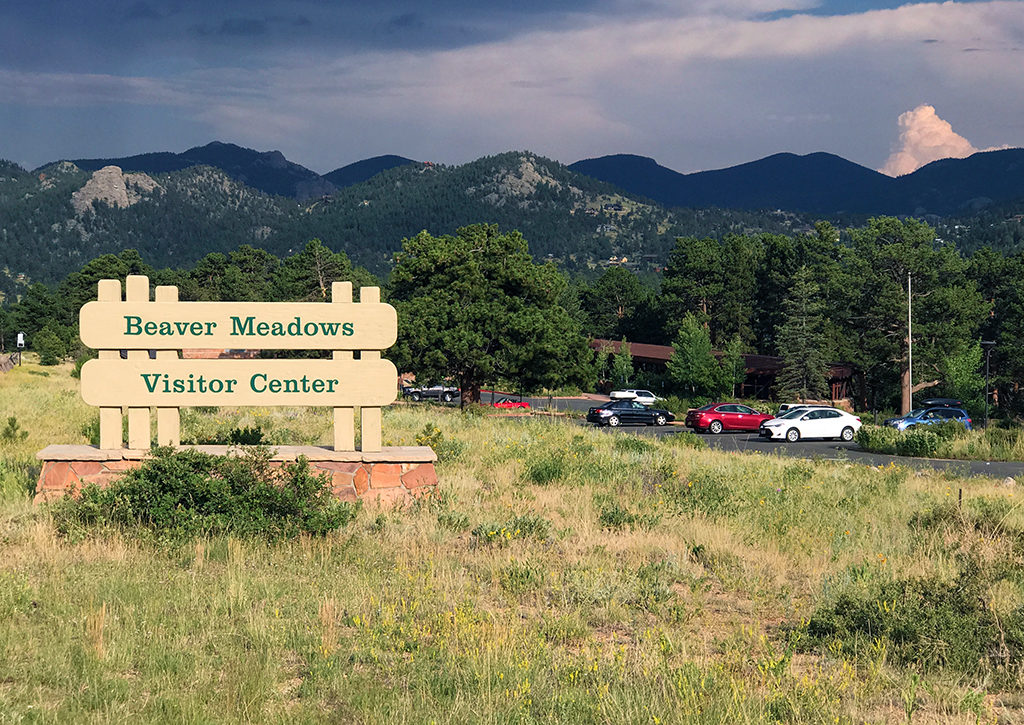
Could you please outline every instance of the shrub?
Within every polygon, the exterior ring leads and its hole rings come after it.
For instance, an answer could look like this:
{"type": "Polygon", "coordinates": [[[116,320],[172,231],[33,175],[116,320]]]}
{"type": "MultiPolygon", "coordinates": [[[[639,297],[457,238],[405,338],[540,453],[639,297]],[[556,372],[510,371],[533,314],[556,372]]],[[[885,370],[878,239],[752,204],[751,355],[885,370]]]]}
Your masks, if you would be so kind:
{"type": "Polygon", "coordinates": [[[892,455],[926,457],[934,455],[938,449],[941,441],[940,436],[930,430],[915,428],[902,432],[890,427],[865,425],[858,431],[856,439],[859,446],[866,451],[892,455]]]}
{"type": "Polygon", "coordinates": [[[261,448],[253,449],[238,457],[213,456],[195,451],[157,448],[154,456],[104,490],[92,485],[85,486],[77,499],[67,496],[55,505],[53,515],[58,530],[66,535],[88,528],[114,526],[130,531],[138,529],[180,537],[227,534],[275,539],[301,534],[322,535],[348,524],[356,515],[359,505],[340,502],[332,496],[329,476],[313,475],[303,457],[293,464],[275,468],[270,465],[270,450],[261,448]]]}
{"type": "Polygon", "coordinates": [[[477,543],[490,544],[503,544],[511,540],[533,538],[544,540],[548,538],[551,525],[550,521],[534,514],[514,515],[504,523],[483,523],[474,528],[471,533],[477,543]]]}
{"type": "Polygon", "coordinates": [[[28,432],[21,428],[16,416],[9,416],[5,426],[0,432],[0,443],[9,444],[24,441],[28,436],[28,432]]]}
{"type": "Polygon", "coordinates": [[[943,440],[953,440],[959,438],[967,437],[967,428],[961,421],[955,420],[950,420],[929,426],[928,430],[936,435],[943,440]]]}
{"type": "Polygon", "coordinates": [[[228,434],[228,442],[232,445],[258,445],[264,443],[263,431],[259,425],[251,427],[234,427],[228,434]]]}
{"type": "Polygon", "coordinates": [[[640,529],[649,530],[661,522],[661,516],[656,514],[637,514],[615,503],[602,508],[598,520],[602,529],[620,531],[628,526],[632,530],[640,529]]]}
{"type": "Polygon", "coordinates": [[[867,451],[884,454],[895,455],[900,432],[893,428],[886,426],[863,425],[857,432],[856,441],[861,448],[867,451]]]}
{"type": "Polygon", "coordinates": [[[964,561],[956,580],[947,581],[934,577],[875,582],[869,591],[856,593],[848,589],[816,611],[807,624],[808,643],[821,646],[841,640],[845,650],[865,655],[871,645],[881,640],[896,663],[932,671],[947,669],[969,677],[982,677],[990,673],[1006,675],[1005,666],[1024,657],[1024,613],[1020,610],[1000,621],[987,603],[987,592],[993,581],[990,573],[973,561],[964,561]]]}
{"type": "Polygon", "coordinates": [[[940,442],[940,437],[930,430],[914,428],[903,432],[896,442],[896,454],[901,456],[922,457],[933,456],[938,449],[940,442]]]}
{"type": "Polygon", "coordinates": [[[45,328],[36,334],[32,342],[34,347],[38,353],[40,358],[40,364],[47,366],[57,365],[67,354],[65,345],[54,331],[49,328],[45,328]]]}
{"type": "Polygon", "coordinates": [[[556,481],[564,476],[568,471],[568,466],[564,457],[560,454],[550,454],[539,458],[529,464],[525,473],[526,480],[538,485],[546,485],[556,481]]]}
{"type": "Polygon", "coordinates": [[[415,440],[417,446],[429,446],[437,456],[439,462],[453,461],[459,458],[463,451],[463,444],[459,441],[447,440],[439,427],[428,423],[421,432],[416,435],[415,440]]]}
{"type": "Polygon", "coordinates": [[[617,437],[614,443],[614,450],[622,452],[640,454],[650,452],[656,448],[655,444],[636,435],[625,435],[617,437]]]}

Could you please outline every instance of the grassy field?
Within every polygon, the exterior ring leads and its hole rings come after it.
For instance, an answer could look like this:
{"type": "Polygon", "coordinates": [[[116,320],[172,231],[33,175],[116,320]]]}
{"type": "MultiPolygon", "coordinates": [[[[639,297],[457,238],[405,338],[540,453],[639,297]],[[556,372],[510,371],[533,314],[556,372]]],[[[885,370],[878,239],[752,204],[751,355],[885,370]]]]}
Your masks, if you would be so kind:
{"type": "MultiPolygon", "coordinates": [[[[81,402],[68,369],[27,366],[0,376],[0,427],[13,415],[21,430],[0,439],[0,722],[700,723],[1024,722],[1024,676],[1021,671],[1024,519],[1013,492],[994,481],[848,464],[729,454],[693,448],[687,436],[653,440],[625,434],[610,435],[556,419],[501,419],[424,406],[395,406],[384,412],[384,439],[409,445],[429,425],[440,429],[442,495],[405,512],[365,509],[340,533],[270,545],[256,540],[158,541],[112,530],[69,541],[58,536],[46,508],[33,508],[27,490],[36,451],[47,444],[85,442],[95,413],[81,402]]],[[[326,442],[331,434],[327,410],[192,411],[184,417],[184,435],[203,436],[241,426],[261,424],[275,442],[326,442]]]]}

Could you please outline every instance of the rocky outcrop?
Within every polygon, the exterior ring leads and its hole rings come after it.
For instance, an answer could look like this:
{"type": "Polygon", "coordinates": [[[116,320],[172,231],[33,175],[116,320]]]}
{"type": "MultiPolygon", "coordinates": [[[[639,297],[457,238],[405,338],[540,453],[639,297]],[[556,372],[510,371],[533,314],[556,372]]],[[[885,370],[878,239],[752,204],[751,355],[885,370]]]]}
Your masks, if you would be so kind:
{"type": "Polygon", "coordinates": [[[93,203],[98,201],[113,207],[126,208],[136,203],[161,188],[159,184],[145,173],[134,173],[124,174],[119,166],[106,166],[94,172],[89,181],[80,189],[72,194],[72,204],[76,212],[80,216],[91,210],[93,203]]]}

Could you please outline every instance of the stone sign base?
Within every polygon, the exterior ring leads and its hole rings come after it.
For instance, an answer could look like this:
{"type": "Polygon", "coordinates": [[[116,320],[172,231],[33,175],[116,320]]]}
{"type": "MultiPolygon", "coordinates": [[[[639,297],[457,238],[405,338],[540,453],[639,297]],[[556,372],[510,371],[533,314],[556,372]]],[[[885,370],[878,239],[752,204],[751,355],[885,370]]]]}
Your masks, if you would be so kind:
{"type": "MultiPolygon", "coordinates": [[[[314,473],[325,473],[329,475],[334,496],[343,501],[365,500],[389,507],[404,506],[415,498],[431,494],[437,489],[438,482],[434,465],[437,456],[430,447],[386,447],[376,452],[340,451],[314,446],[275,446],[270,465],[280,466],[305,456],[314,473]]],[[[35,497],[37,503],[56,499],[87,484],[96,484],[104,488],[128,470],[139,467],[149,455],[149,451],[128,449],[106,450],[84,445],[51,445],[37,453],[37,459],[43,461],[35,497]]],[[[179,446],[214,455],[227,455],[240,450],[236,447],[211,445],[179,446]]]]}

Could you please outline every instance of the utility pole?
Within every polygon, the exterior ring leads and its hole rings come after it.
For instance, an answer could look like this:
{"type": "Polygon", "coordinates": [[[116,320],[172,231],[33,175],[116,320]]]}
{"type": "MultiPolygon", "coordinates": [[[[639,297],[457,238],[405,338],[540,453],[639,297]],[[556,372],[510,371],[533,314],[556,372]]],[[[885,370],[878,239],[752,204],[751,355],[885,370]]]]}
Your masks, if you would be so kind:
{"type": "Polygon", "coordinates": [[[989,390],[990,360],[991,352],[995,345],[995,341],[987,341],[983,340],[979,343],[985,348],[986,355],[985,388],[985,413],[984,424],[987,429],[989,420],[989,402],[990,394],[989,390]]]}
{"type": "Polygon", "coordinates": [[[904,415],[913,409],[912,355],[912,297],[911,292],[912,286],[910,270],[907,274],[908,284],[908,317],[907,321],[908,329],[908,360],[907,383],[906,395],[907,401],[907,409],[902,411],[904,415]]]}

